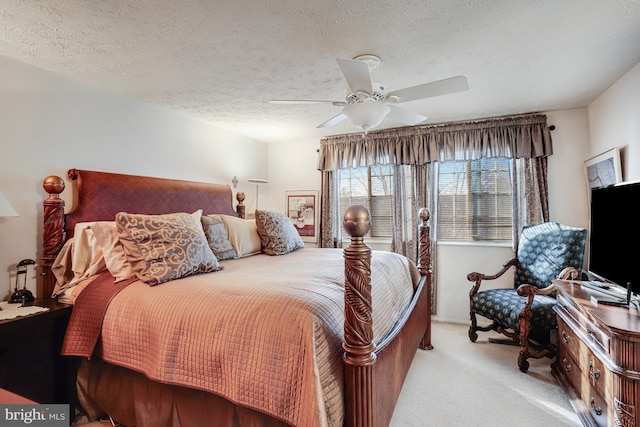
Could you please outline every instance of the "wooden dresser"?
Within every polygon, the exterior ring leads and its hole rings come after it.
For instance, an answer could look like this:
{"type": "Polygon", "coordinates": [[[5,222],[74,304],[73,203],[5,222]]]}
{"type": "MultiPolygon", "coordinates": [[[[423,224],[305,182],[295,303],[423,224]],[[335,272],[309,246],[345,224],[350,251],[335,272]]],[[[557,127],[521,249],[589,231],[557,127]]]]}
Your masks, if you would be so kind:
{"type": "Polygon", "coordinates": [[[552,365],[552,370],[570,396],[572,403],[583,423],[588,426],[640,426],[640,312],[637,305],[633,303],[631,309],[601,305],[591,302],[591,296],[603,296],[600,292],[582,287],[579,282],[573,282],[557,280],[553,282],[558,287],[556,311],[558,323],[558,351],[556,360],[552,365]]]}

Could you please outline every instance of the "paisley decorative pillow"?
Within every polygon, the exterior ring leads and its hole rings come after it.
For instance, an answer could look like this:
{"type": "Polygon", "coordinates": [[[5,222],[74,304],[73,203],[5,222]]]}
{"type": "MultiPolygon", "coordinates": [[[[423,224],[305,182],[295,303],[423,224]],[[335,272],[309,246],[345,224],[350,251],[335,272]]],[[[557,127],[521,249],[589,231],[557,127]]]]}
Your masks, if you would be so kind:
{"type": "Polygon", "coordinates": [[[132,214],[121,212],[117,214],[115,219],[119,238],[123,246],[127,259],[131,265],[136,276],[141,280],[151,285],[155,285],[190,275],[220,270],[220,265],[209,246],[201,222],[202,211],[200,210],[192,214],[184,213],[178,213],[162,215],[154,215],[132,214]]]}
{"type": "Polygon", "coordinates": [[[260,237],[263,252],[269,255],[282,255],[305,247],[302,239],[289,218],[280,212],[256,210],[255,215],[257,230],[260,237]]]}
{"type": "Polygon", "coordinates": [[[235,258],[237,255],[229,240],[229,236],[226,230],[225,225],[222,219],[219,215],[208,215],[202,216],[201,220],[203,227],[209,246],[218,260],[223,260],[235,258]]]}

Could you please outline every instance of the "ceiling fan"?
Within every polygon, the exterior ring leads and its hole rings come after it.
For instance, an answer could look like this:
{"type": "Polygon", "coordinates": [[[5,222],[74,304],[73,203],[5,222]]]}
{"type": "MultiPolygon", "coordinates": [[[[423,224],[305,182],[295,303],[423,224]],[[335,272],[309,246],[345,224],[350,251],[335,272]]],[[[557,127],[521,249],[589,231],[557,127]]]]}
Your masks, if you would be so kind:
{"type": "Polygon", "coordinates": [[[386,93],[384,85],[372,81],[371,73],[381,62],[379,57],[370,54],[357,56],[353,60],[337,59],[338,64],[348,84],[345,101],[307,100],[272,100],[271,103],[282,104],[329,103],[335,106],[343,107],[342,112],[321,124],[317,128],[329,127],[349,118],[354,125],[363,129],[365,133],[381,124],[385,117],[410,125],[415,125],[427,120],[426,116],[398,107],[400,103],[468,90],[469,86],[465,76],[457,76],[393,91],[386,93]]]}

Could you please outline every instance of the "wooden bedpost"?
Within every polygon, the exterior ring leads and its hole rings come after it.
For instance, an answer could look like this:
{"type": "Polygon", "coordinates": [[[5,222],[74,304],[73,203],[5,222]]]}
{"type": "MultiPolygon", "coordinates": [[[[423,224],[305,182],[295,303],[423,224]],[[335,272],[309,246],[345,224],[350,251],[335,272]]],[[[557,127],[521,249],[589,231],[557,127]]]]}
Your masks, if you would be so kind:
{"type": "Polygon", "coordinates": [[[51,271],[51,267],[63,245],[65,240],[64,215],[64,210],[65,204],[59,195],[65,188],[65,184],[63,179],[57,176],[49,176],[43,180],[43,187],[49,195],[43,203],[44,210],[43,215],[44,228],[43,229],[43,254],[40,260],[41,274],[43,278],[42,285],[42,292],[37,298],[50,299],[55,285],[55,278],[51,271]]]}
{"type": "Polygon", "coordinates": [[[432,291],[431,286],[431,276],[432,272],[431,253],[430,227],[427,223],[430,218],[430,212],[426,207],[419,210],[419,216],[421,221],[418,232],[419,236],[419,249],[418,268],[422,276],[426,278],[426,287],[425,291],[429,297],[428,312],[426,330],[422,340],[419,347],[424,350],[429,350],[433,349],[431,342],[431,295],[432,291]]]}
{"type": "Polygon", "coordinates": [[[368,210],[362,206],[352,206],[346,212],[344,218],[344,227],[351,237],[351,244],[344,250],[345,266],[345,310],[343,354],[345,379],[345,425],[353,427],[366,427],[373,426],[374,415],[373,401],[372,366],[376,363],[375,347],[373,339],[371,300],[371,249],[364,243],[363,238],[370,229],[370,218],[368,210]]]}
{"type": "Polygon", "coordinates": [[[244,202],[245,198],[245,193],[243,192],[237,192],[236,197],[237,203],[236,208],[237,216],[244,219],[245,217],[245,208],[246,208],[243,202],[244,202]]]}

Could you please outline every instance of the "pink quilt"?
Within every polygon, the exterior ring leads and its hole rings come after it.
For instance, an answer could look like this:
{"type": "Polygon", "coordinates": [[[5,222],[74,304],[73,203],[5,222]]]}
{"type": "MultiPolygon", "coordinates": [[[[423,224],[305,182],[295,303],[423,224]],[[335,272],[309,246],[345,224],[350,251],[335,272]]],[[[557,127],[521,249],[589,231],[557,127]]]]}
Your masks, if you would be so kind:
{"type": "MultiPolygon", "coordinates": [[[[153,287],[137,281],[114,293],[102,323],[100,355],[105,361],[144,373],[148,378],[164,383],[199,389],[218,394],[235,403],[261,411],[293,425],[308,426],[339,426],[344,422],[342,365],[344,260],[342,250],[305,248],[283,256],[257,255],[242,259],[223,261],[223,271],[192,276],[153,287]]],[[[414,265],[405,258],[394,253],[373,251],[371,267],[374,335],[378,341],[391,329],[410,301],[419,276],[414,265]]],[[[82,298],[85,289],[76,302],[74,313],[88,298],[82,298]]],[[[77,336],[71,342],[78,346],[77,336]]]]}

